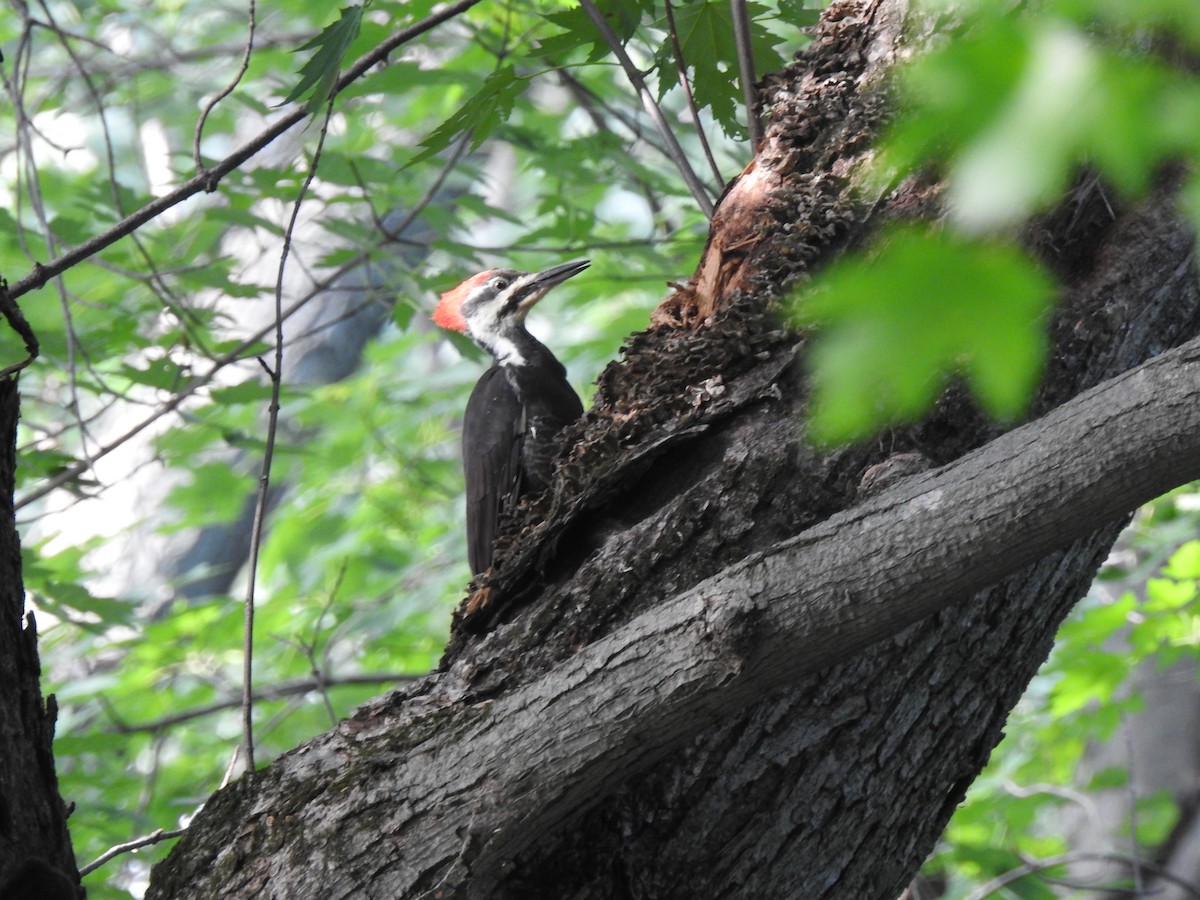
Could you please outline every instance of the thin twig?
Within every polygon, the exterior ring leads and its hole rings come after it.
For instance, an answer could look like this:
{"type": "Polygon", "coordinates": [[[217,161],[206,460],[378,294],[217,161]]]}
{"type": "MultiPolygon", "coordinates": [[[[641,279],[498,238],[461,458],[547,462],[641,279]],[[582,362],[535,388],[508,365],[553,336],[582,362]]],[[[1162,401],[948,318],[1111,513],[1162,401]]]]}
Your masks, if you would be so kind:
{"type": "Polygon", "coordinates": [[[1014,797],[1022,798],[1033,797],[1044,794],[1066,800],[1077,805],[1093,826],[1099,829],[1101,825],[1099,811],[1094,797],[1088,792],[1059,785],[1040,783],[1025,785],[1018,785],[1007,779],[1004,783],[1004,791],[1014,797]]]}
{"type": "Polygon", "coordinates": [[[253,51],[256,27],[256,9],[255,0],[248,0],[248,19],[247,36],[239,69],[228,85],[206,103],[196,123],[193,140],[193,157],[195,169],[198,174],[205,172],[201,156],[201,143],[204,127],[209,116],[218,104],[231,94],[245,75],[253,51]]]}
{"type": "MultiPolygon", "coordinates": [[[[51,30],[58,39],[64,51],[71,60],[81,82],[90,96],[98,117],[108,172],[108,185],[114,211],[119,217],[125,214],[118,183],[116,154],[104,101],[88,67],[78,55],[55,18],[45,0],[39,0],[51,30]]],[[[197,316],[188,308],[183,300],[173,295],[171,289],[139,235],[133,233],[129,237],[145,265],[145,273],[141,276],[148,288],[177,319],[188,336],[205,354],[209,355],[205,332],[197,327],[200,323],[197,316]]],[[[77,343],[64,296],[64,312],[67,322],[70,354],[77,343]]],[[[74,372],[72,368],[72,402],[77,405],[74,372]]]]}
{"type": "MultiPolygon", "coordinates": [[[[371,204],[372,217],[379,231],[390,240],[397,240],[406,231],[433,200],[437,192],[441,189],[449,175],[457,165],[466,151],[473,133],[473,129],[468,129],[460,138],[441,168],[423,195],[405,215],[403,219],[393,227],[388,227],[371,204]]],[[[360,178],[359,185],[366,187],[360,178]]],[[[364,190],[364,195],[369,197],[369,193],[364,190]]]]}
{"type": "MultiPolygon", "coordinates": [[[[14,235],[23,253],[32,258],[24,225],[24,206],[27,194],[36,216],[40,194],[40,185],[36,178],[36,166],[30,165],[29,161],[33,156],[33,142],[29,133],[40,134],[25,106],[25,87],[29,78],[28,71],[32,57],[32,33],[33,25],[27,6],[20,6],[23,22],[20,36],[11,60],[12,80],[0,65],[0,76],[11,101],[16,120],[14,154],[16,160],[15,169],[16,183],[14,221],[14,235]]],[[[48,247],[48,252],[54,253],[54,248],[48,247]]],[[[49,142],[51,146],[58,147],[53,142],[49,142]]]]}
{"type": "MultiPolygon", "coordinates": [[[[315,689],[320,694],[332,727],[337,724],[337,716],[327,689],[328,681],[321,664],[317,658],[322,639],[323,621],[335,602],[347,569],[348,561],[344,559],[340,568],[334,584],[313,625],[311,638],[307,640],[294,640],[282,635],[270,635],[277,640],[301,653],[309,663],[315,689]]],[[[328,643],[325,650],[328,658],[328,643]]]]}
{"type": "MultiPolygon", "coordinates": [[[[606,103],[589,88],[574,78],[566,67],[558,67],[556,71],[559,79],[573,96],[580,108],[591,120],[598,133],[608,132],[613,129],[607,116],[626,127],[635,142],[643,142],[656,150],[665,154],[663,147],[656,143],[653,133],[647,135],[636,118],[626,116],[606,103]]],[[[678,230],[669,226],[661,204],[658,199],[654,188],[650,185],[634,163],[631,154],[617,154],[618,159],[642,194],[652,213],[652,220],[656,228],[665,225],[668,232],[674,233],[678,230]]]]}
{"type": "MultiPolygon", "coordinates": [[[[647,132],[643,123],[634,112],[629,112],[606,101],[591,88],[574,76],[569,67],[558,64],[550,59],[551,69],[572,94],[580,106],[602,133],[613,130],[609,118],[625,127],[635,142],[643,142],[652,149],[664,155],[668,155],[667,149],[659,141],[657,128],[647,132]],[[603,117],[598,110],[604,112],[603,117]]],[[[633,167],[625,165],[630,172],[634,171],[633,167]]]]}
{"type": "Polygon", "coordinates": [[[264,365],[270,377],[271,389],[266,440],[255,506],[248,565],[249,569],[246,599],[244,609],[243,699],[243,740],[246,772],[254,771],[252,671],[253,667],[253,627],[257,568],[265,519],[272,464],[277,435],[283,372],[284,329],[283,284],[294,233],[305,197],[315,179],[333,111],[334,101],[332,96],[327,100],[324,116],[311,162],[292,209],[283,239],[275,288],[275,344],[272,368],[264,365]]]}
{"type": "MultiPolygon", "coordinates": [[[[32,290],[42,287],[47,281],[109,246],[183,201],[199,193],[214,191],[221,179],[308,117],[306,108],[297,107],[212,167],[196,175],[171,192],[153,200],[124,218],[112,227],[44,264],[35,264],[33,271],[13,284],[10,289],[10,298],[15,300],[32,290]]],[[[393,50],[478,4],[482,0],[459,0],[409,27],[395,33],[357,61],[335,82],[330,95],[331,99],[377,64],[385,60],[393,50]]]]}
{"type": "Polygon", "coordinates": [[[580,0],[581,5],[618,60],[638,95],[644,108],[666,143],[669,158],[675,165],[698,205],[707,217],[711,218],[713,210],[712,199],[692,168],[684,152],[638,70],[626,52],[619,39],[592,0],[580,0]]]}
{"type": "MultiPolygon", "coordinates": [[[[231,783],[237,770],[238,763],[242,753],[243,746],[240,742],[234,749],[219,786],[217,790],[222,790],[231,783]]],[[[241,705],[240,698],[237,705],[241,705]]]]}
{"type": "MultiPolygon", "coordinates": [[[[40,0],[40,5],[48,23],[45,27],[54,34],[78,73],[81,81],[91,98],[98,116],[109,176],[108,182],[115,212],[122,214],[120,195],[117,183],[115,152],[107,119],[107,112],[102,98],[85,66],[69,40],[64,35],[45,0],[40,0]]],[[[66,335],[66,368],[69,400],[67,406],[78,428],[80,452],[89,468],[93,465],[88,446],[95,442],[85,423],[79,397],[77,356],[82,346],[75,329],[70,297],[62,280],[57,278],[56,283],[66,335]]],[[[52,253],[57,251],[58,244],[43,215],[38,215],[46,236],[47,247],[52,253]]],[[[152,261],[139,242],[138,247],[152,274],[154,270],[152,261]]],[[[36,168],[31,146],[29,151],[31,164],[36,168]]]]}
{"type": "Polygon", "coordinates": [[[125,843],[116,845],[108,849],[94,860],[79,869],[80,876],[85,876],[117,856],[132,851],[183,835],[186,829],[169,830],[159,829],[150,834],[125,843]]]}
{"type": "MultiPolygon", "coordinates": [[[[168,45],[168,40],[142,22],[143,27],[157,43],[149,45],[145,56],[114,56],[110,45],[91,36],[68,28],[60,29],[69,39],[94,46],[98,50],[108,54],[107,58],[96,57],[89,62],[89,70],[95,74],[107,76],[111,82],[125,81],[147,71],[161,72],[165,63],[178,63],[183,65],[229,59],[244,51],[245,42],[217,44],[183,50],[168,45]]],[[[312,38],[311,29],[298,29],[294,31],[283,30],[272,33],[270,37],[257,36],[254,46],[259,50],[278,48],[290,50],[312,38]]],[[[30,77],[65,81],[61,65],[39,64],[30,67],[30,77]]]]}
{"type": "MultiPolygon", "coordinates": [[[[317,662],[317,648],[321,642],[323,621],[335,603],[339,591],[343,583],[348,566],[348,559],[343,559],[334,583],[327,599],[313,627],[312,637],[306,649],[313,677],[316,682],[330,719],[331,727],[336,724],[337,718],[328,691],[328,680],[325,675],[324,668],[317,662]]],[[[329,643],[325,644],[325,662],[328,663],[329,643]]]]}
{"type": "Polygon", "coordinates": [[[739,74],[746,111],[748,129],[752,152],[756,154],[763,137],[763,130],[756,111],[757,102],[755,70],[751,40],[750,23],[746,0],[731,0],[731,8],[734,36],[738,60],[739,74]]]}
{"type": "Polygon", "coordinates": [[[167,742],[167,737],[163,735],[155,735],[150,739],[152,761],[148,771],[142,781],[134,821],[145,819],[150,806],[154,798],[155,789],[161,770],[164,748],[167,742]]]}
{"type": "MultiPolygon", "coordinates": [[[[116,450],[161,418],[175,411],[187,399],[212,382],[218,372],[230,365],[245,359],[249,351],[275,330],[272,322],[248,336],[231,350],[215,359],[208,370],[190,380],[175,394],[161,404],[148,416],[92,453],[93,462],[116,450]]],[[[77,479],[88,467],[87,462],[79,462],[63,468],[56,475],[21,497],[14,505],[14,510],[19,510],[64,485],[77,479]]],[[[287,320],[317,297],[331,284],[367,259],[371,251],[363,251],[338,268],[323,282],[317,285],[285,310],[283,318],[287,320]]]]}
{"type": "MultiPolygon", "coordinates": [[[[323,675],[320,683],[312,678],[289,681],[270,686],[255,688],[253,699],[257,702],[278,700],[326,688],[399,684],[415,680],[423,676],[402,673],[382,673],[384,674],[335,677],[323,675]]],[[[186,710],[143,723],[129,723],[121,720],[109,709],[113,723],[107,732],[120,734],[143,733],[157,733],[193,720],[240,707],[244,700],[238,695],[186,710]]]]}
{"type": "MultiPolygon", "coordinates": [[[[31,46],[31,34],[32,26],[27,7],[21,6],[23,24],[12,62],[13,81],[0,66],[0,79],[11,98],[16,120],[16,176],[18,181],[17,206],[14,214],[16,239],[22,250],[27,251],[24,229],[19,225],[22,219],[21,202],[26,193],[19,188],[24,166],[21,156],[32,156],[32,142],[28,133],[35,128],[24,106],[24,84],[28,77],[28,69],[32,55],[31,46]]],[[[0,278],[0,313],[21,338],[27,354],[26,358],[4,368],[0,375],[7,377],[26,367],[36,359],[40,351],[37,338],[11,294],[7,280],[0,278]]],[[[38,184],[35,180],[30,196],[40,196],[38,184]]]]}
{"type": "Polygon", "coordinates": [[[701,123],[699,111],[687,74],[686,60],[679,39],[672,1],[665,0],[665,6],[678,76],[692,117],[696,132],[707,161],[717,184],[722,185],[725,181],[718,167],[701,123]]]}

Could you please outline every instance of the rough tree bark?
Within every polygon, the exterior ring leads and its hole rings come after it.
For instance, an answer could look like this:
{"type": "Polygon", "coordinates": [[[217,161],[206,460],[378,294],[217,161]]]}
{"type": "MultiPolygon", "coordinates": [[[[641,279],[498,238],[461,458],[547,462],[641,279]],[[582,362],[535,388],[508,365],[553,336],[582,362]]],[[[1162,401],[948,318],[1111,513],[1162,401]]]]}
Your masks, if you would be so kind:
{"type": "Polygon", "coordinates": [[[36,628],[32,614],[25,614],[20,546],[16,530],[13,497],[17,459],[15,449],[19,404],[16,378],[0,378],[0,549],[0,696],[0,829],[0,898],[66,900],[75,897],[79,879],[67,826],[67,810],[59,794],[52,752],[55,712],[53,696],[44,704],[40,691],[36,628]]]}
{"type": "MultiPolygon", "coordinates": [[[[1043,418],[1008,436],[982,418],[961,392],[950,390],[927,421],[860,446],[818,455],[803,442],[803,338],[779,327],[771,304],[811,267],[866,239],[881,222],[937,215],[938,185],[913,178],[884,197],[862,198],[852,187],[885,112],[884,76],[908,45],[903,0],[840,0],[824,16],[812,48],[766,84],[767,136],[755,163],[723,197],[698,274],[656,312],[654,328],[629,340],[622,362],[609,367],[551,491],[510,528],[498,567],[462,609],[440,673],[366,707],[335,729],[214,795],[154,877],[148,897],[893,898],[908,881],[999,737],[1006,715],[1049,648],[1056,626],[1085,588],[1134,502],[1194,475],[1196,348],[1163,354],[1200,332],[1193,238],[1172,206],[1171,177],[1146,202],[1125,208],[1084,177],[1057,212],[1028,227],[1028,241],[1066,285],[1052,325],[1053,356],[1034,410],[1043,418]],[[1093,396],[1058,406],[1160,353],[1152,365],[1106,386],[1099,412],[1093,396]],[[1147,447],[1144,467],[1099,450],[1147,447]],[[1180,421],[1156,442],[1134,443],[1153,426],[1180,421]],[[1126,443],[1117,409],[1142,417],[1126,443]]],[[[987,285],[962,285],[964,302],[987,302],[987,285]]]]}

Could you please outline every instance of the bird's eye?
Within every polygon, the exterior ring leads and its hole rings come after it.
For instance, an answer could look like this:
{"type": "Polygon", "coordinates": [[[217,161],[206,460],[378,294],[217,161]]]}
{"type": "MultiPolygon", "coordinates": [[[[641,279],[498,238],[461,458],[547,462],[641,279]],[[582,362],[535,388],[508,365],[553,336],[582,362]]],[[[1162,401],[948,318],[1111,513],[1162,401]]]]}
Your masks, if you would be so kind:
{"type": "Polygon", "coordinates": [[[503,278],[497,278],[492,281],[494,287],[498,290],[504,290],[509,286],[509,282],[503,278]]]}

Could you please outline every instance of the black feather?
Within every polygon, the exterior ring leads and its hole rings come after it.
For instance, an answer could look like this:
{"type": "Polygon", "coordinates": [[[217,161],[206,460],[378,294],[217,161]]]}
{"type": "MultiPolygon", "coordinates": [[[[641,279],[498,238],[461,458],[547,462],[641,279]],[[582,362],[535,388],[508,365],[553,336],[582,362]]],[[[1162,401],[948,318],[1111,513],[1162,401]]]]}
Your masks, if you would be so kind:
{"type": "Polygon", "coordinates": [[[540,492],[548,486],[553,460],[559,449],[558,432],[582,415],[582,403],[567,381],[565,369],[544,346],[525,333],[521,349],[525,364],[505,366],[493,365],[478,381],[468,401],[463,428],[463,460],[466,484],[468,557],[473,574],[483,572],[493,564],[494,543],[501,517],[510,513],[523,494],[540,492]]]}

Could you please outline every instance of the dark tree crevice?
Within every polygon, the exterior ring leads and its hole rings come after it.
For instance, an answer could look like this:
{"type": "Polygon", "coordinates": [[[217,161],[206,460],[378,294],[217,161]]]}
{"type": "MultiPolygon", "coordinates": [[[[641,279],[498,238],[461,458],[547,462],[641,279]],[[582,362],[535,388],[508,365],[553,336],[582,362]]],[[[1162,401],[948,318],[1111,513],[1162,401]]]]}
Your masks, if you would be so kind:
{"type": "Polygon", "coordinates": [[[5,688],[0,701],[0,826],[0,897],[68,900],[76,896],[79,879],[67,826],[67,809],[59,794],[52,749],[56,708],[53,696],[42,701],[36,625],[32,613],[25,612],[20,543],[15,527],[13,500],[16,466],[16,432],[20,403],[16,378],[0,378],[0,512],[0,682],[5,688]]]}

